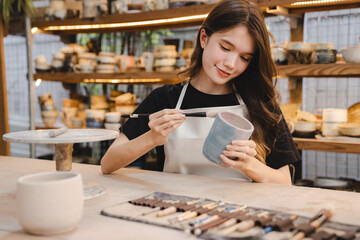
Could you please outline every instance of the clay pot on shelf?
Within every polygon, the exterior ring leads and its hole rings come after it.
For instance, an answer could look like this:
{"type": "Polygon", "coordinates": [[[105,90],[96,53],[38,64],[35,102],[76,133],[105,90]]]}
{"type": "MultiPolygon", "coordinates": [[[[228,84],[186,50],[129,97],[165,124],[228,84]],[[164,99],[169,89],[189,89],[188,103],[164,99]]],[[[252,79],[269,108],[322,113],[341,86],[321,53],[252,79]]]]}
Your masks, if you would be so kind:
{"type": "Polygon", "coordinates": [[[37,97],[39,98],[38,99],[41,111],[41,115],[43,122],[44,123],[46,127],[53,127],[54,123],[56,122],[58,114],[54,101],[51,94],[45,94],[37,97]]]}

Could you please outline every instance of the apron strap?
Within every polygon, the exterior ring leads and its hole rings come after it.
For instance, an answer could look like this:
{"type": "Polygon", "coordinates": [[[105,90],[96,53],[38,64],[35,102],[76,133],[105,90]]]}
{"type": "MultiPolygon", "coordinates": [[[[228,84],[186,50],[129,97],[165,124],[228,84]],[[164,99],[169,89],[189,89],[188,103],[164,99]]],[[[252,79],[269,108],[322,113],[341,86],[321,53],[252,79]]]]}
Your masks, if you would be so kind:
{"type": "MultiPolygon", "coordinates": [[[[175,109],[180,109],[182,103],[188,86],[189,84],[189,80],[183,87],[180,95],[176,106],[175,109]]],[[[237,88],[233,87],[235,94],[236,97],[239,103],[239,105],[243,106],[245,105],[239,93],[236,89],[237,88]]]]}
{"type": "Polygon", "coordinates": [[[186,90],[188,86],[189,82],[187,82],[183,87],[180,95],[176,106],[175,109],[180,109],[182,102],[186,92],[186,90]]]}
{"type": "Polygon", "coordinates": [[[239,93],[236,88],[234,83],[233,82],[232,86],[236,97],[239,103],[239,105],[244,106],[245,104],[242,99],[239,93]]]}

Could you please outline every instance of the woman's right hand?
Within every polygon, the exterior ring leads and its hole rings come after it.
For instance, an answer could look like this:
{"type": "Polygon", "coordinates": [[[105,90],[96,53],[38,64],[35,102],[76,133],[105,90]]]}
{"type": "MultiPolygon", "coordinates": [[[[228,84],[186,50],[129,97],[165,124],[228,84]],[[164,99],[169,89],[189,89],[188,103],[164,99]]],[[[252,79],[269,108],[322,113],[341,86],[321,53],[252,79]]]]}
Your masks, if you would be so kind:
{"type": "Polygon", "coordinates": [[[169,135],[173,131],[177,128],[184,122],[186,118],[182,111],[177,109],[164,109],[160,111],[155,113],[154,113],[149,116],[149,121],[148,125],[150,128],[150,133],[154,142],[157,146],[162,145],[166,143],[169,135]]]}

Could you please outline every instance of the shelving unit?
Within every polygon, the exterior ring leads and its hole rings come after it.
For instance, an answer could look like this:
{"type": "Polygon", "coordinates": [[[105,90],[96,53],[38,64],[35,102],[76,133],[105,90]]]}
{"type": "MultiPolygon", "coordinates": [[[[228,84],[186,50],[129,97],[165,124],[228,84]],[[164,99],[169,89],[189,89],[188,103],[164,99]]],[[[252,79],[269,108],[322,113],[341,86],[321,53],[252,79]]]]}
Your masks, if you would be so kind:
{"type": "MultiPolygon", "coordinates": [[[[79,83],[83,82],[92,83],[104,83],[127,84],[171,84],[181,82],[177,76],[177,72],[149,72],[139,71],[141,72],[117,73],[110,74],[92,73],[38,73],[34,74],[34,80],[40,79],[43,81],[60,81],[66,83],[79,83]]],[[[302,64],[277,66],[278,74],[279,77],[360,77],[360,64],[354,63],[346,63],[342,64],[302,64]]]]}
{"type": "MultiPolygon", "coordinates": [[[[139,31],[151,29],[177,28],[200,25],[207,14],[214,6],[214,4],[184,7],[129,14],[114,15],[98,17],[93,19],[73,19],[54,21],[35,21],[33,27],[37,27],[39,32],[45,32],[59,35],[68,34],[100,32],[133,31],[139,31]]],[[[135,72],[133,73],[123,73],[105,74],[93,73],[89,74],[81,73],[38,73],[33,75],[34,80],[40,79],[44,81],[60,81],[66,83],[79,83],[83,82],[94,83],[139,84],[159,84],[176,83],[180,81],[175,72],[135,72]]],[[[347,63],[341,64],[325,64],[293,65],[277,66],[278,72],[278,77],[287,77],[300,79],[303,77],[360,77],[360,64],[351,64],[347,63]]],[[[348,0],[332,3],[327,3],[327,6],[317,5],[291,5],[298,1],[290,0],[257,0],[256,2],[262,9],[265,15],[271,15],[266,11],[266,7],[274,8],[272,7],[279,5],[288,9],[289,16],[306,12],[360,7],[360,0],[348,0]]],[[[360,153],[360,144],[336,141],[328,141],[309,139],[294,138],[295,142],[300,150],[332,151],[337,152],[360,153]]],[[[292,31],[291,36],[292,41],[302,41],[302,23],[297,29],[292,31]]]]}
{"type": "Polygon", "coordinates": [[[304,150],[323,151],[330,152],[349,153],[353,153],[360,154],[360,142],[351,142],[339,141],[325,140],[315,139],[297,138],[293,138],[296,145],[299,150],[304,150]]]}
{"type": "Polygon", "coordinates": [[[278,71],[280,76],[291,77],[360,77],[360,63],[335,63],[333,64],[300,64],[288,65],[278,66],[278,71]]]}
{"type": "Polygon", "coordinates": [[[67,83],[98,83],[121,84],[172,84],[180,82],[177,76],[176,72],[146,72],[123,73],[101,74],[103,73],[40,73],[34,74],[34,80],[40,79],[43,81],[57,81],[67,83]]]}

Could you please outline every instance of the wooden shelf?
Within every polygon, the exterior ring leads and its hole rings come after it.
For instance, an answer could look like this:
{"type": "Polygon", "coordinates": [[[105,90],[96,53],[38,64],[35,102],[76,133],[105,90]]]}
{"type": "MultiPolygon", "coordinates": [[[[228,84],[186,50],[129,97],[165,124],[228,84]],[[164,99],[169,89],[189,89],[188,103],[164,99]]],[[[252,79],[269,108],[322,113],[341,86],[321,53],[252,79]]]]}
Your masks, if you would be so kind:
{"type": "MultiPolygon", "coordinates": [[[[138,71],[140,72],[118,73],[107,74],[99,73],[38,73],[34,74],[34,80],[40,79],[44,81],[58,81],[66,83],[80,83],[84,82],[93,83],[134,84],[172,84],[180,82],[176,72],[146,72],[138,71]]],[[[348,63],[344,64],[315,64],[291,65],[277,66],[280,77],[360,77],[360,64],[352,63],[348,63]]]]}
{"type": "MultiPolygon", "coordinates": [[[[134,13],[116,14],[98,17],[91,19],[70,19],[46,21],[42,19],[35,21],[32,25],[44,31],[55,34],[68,34],[102,32],[113,32],[140,31],[152,29],[175,28],[193,26],[201,25],[207,14],[216,4],[204,4],[194,6],[178,7],[168,9],[134,13]],[[147,25],[143,23],[135,25],[129,23],[158,20],[163,20],[165,19],[173,19],[170,21],[154,22],[147,25]],[[58,27],[60,26],[65,26],[76,27],[72,29],[52,30],[45,30],[49,27],[58,27]],[[184,17],[193,16],[198,14],[198,18],[192,18],[184,19],[184,17]],[[108,24],[116,24],[111,26],[104,26],[108,24]],[[127,25],[118,25],[124,23],[127,25]]],[[[360,0],[345,0],[341,2],[341,4],[332,3],[302,6],[294,6],[290,4],[298,1],[296,0],[256,0],[253,2],[257,3],[264,13],[266,15],[274,15],[266,12],[266,7],[273,7],[279,5],[289,10],[289,15],[302,13],[312,11],[323,11],[337,9],[355,8],[360,7],[360,0]]]]}
{"type": "Polygon", "coordinates": [[[33,22],[33,26],[43,30],[51,26],[81,26],[77,29],[73,30],[63,30],[47,31],[54,34],[68,34],[102,32],[115,32],[119,31],[123,32],[130,31],[140,31],[154,29],[175,28],[192,26],[201,25],[201,24],[205,17],[190,19],[184,19],[180,21],[170,21],[158,23],[154,23],[150,25],[144,25],[144,24],[133,26],[134,25],[126,26],[116,26],[108,28],[103,24],[109,24],[130,23],[142,21],[149,21],[167,19],[181,18],[189,16],[200,15],[207,14],[216,4],[205,4],[201,5],[174,8],[162,10],[157,10],[145,12],[135,13],[116,14],[103,16],[92,19],[70,19],[47,21],[42,20],[33,22]],[[89,28],[95,26],[94,30],[89,28]],[[90,27],[87,29],[85,28],[89,26],[90,27]]]}
{"type": "Polygon", "coordinates": [[[360,77],[360,63],[335,63],[333,64],[305,64],[283,65],[277,66],[278,71],[280,76],[291,77],[360,77]]]}
{"type": "Polygon", "coordinates": [[[355,153],[360,154],[360,142],[351,142],[339,141],[321,140],[317,139],[297,138],[293,138],[296,145],[299,150],[306,150],[321,151],[332,152],[351,153],[355,153]]]}
{"type": "Polygon", "coordinates": [[[174,84],[182,81],[177,77],[176,72],[139,72],[129,73],[114,73],[110,74],[96,73],[38,73],[34,74],[34,80],[40,79],[43,81],[57,81],[65,83],[80,83],[84,82],[89,83],[98,83],[121,84],[174,84]]]}

